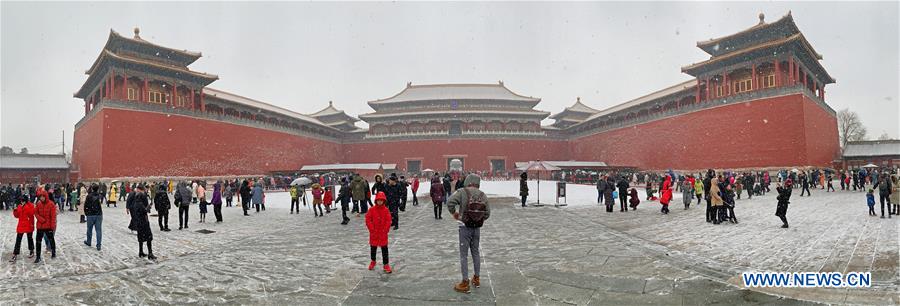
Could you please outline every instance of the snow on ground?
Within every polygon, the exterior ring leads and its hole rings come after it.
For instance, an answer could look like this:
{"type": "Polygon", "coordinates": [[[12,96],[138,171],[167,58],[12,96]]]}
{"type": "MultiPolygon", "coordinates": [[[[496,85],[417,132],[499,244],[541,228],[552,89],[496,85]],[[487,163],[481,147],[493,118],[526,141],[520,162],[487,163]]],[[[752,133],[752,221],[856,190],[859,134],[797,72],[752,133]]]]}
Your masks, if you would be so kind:
{"type": "MultiPolygon", "coordinates": [[[[898,304],[898,219],[867,217],[863,193],[813,191],[813,197],[793,197],[788,216],[792,228],[784,230],[774,215],[775,194],[739,200],[736,211],[740,224],[714,225],[704,222],[704,207],[682,208],[678,199],[667,216],[659,213],[657,204],[642,203],[637,211],[607,213],[597,205],[594,186],[569,185],[569,207],[517,207],[518,182],[484,181],[481,189],[494,196],[492,217],[482,230],[483,286],[467,296],[452,292],[451,285],[459,280],[457,229],[445,209],[444,220],[434,220],[425,182],[418,191],[422,206],[411,206],[400,215],[400,230],[390,232],[393,274],[364,270],[368,260],[367,232],[361,218],[352,217],[349,225],[341,226],[339,211],[315,219],[307,206],[300,214],[289,215],[289,198],[286,192],[269,192],[267,210],[244,218],[239,207],[223,208],[225,224],[198,223],[196,205],[190,208],[190,230],[177,230],[178,212],[170,212],[170,232],[161,232],[154,226],[154,250],[159,259],[155,264],[137,257],[137,238],[127,230],[128,219],[123,206],[104,209],[104,250],[99,252],[82,244],[85,230],[74,213],[66,212],[59,216],[58,235],[59,257],[38,266],[24,259],[14,264],[7,263],[14,243],[15,220],[9,211],[0,211],[0,304],[184,304],[197,303],[347,305],[398,304],[598,304],[802,304],[801,300],[840,304],[898,304]],[[869,289],[807,289],[748,291],[735,285],[739,272],[753,270],[776,271],[872,271],[875,284],[869,289]],[[197,233],[201,228],[216,231],[210,234],[197,233]]],[[[542,183],[542,202],[553,200],[553,184],[542,183]]],[[[215,220],[210,207],[209,221],[215,220]]]]}

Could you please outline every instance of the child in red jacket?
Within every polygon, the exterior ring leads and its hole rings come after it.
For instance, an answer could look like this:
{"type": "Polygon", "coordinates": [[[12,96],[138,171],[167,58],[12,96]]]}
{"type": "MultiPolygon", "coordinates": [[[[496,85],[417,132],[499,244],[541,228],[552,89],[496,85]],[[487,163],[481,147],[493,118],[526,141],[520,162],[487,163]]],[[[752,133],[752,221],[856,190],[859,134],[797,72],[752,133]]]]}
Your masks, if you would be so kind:
{"type": "Polygon", "coordinates": [[[377,248],[381,246],[384,269],[385,273],[393,273],[389,264],[388,241],[388,232],[390,231],[392,218],[388,209],[385,205],[387,199],[384,192],[377,192],[375,200],[375,205],[369,209],[365,217],[366,225],[369,231],[370,235],[369,241],[370,245],[371,261],[368,267],[369,270],[373,270],[376,264],[376,256],[377,248]]]}
{"type": "Polygon", "coordinates": [[[17,235],[13,255],[9,262],[16,262],[19,253],[20,255],[21,243],[23,235],[27,237],[28,247],[30,253],[28,258],[32,258],[34,255],[34,244],[32,236],[32,232],[34,231],[34,221],[35,205],[28,201],[27,196],[20,196],[19,203],[12,213],[18,220],[16,231],[17,235]]]}
{"type": "MultiPolygon", "coordinates": [[[[331,188],[332,187],[325,187],[325,192],[323,196],[323,200],[326,212],[330,213],[331,210],[330,207],[334,201],[333,196],[333,192],[331,188]]],[[[317,207],[321,213],[321,206],[317,207]]],[[[316,207],[313,208],[314,212],[315,212],[316,207]]]]}

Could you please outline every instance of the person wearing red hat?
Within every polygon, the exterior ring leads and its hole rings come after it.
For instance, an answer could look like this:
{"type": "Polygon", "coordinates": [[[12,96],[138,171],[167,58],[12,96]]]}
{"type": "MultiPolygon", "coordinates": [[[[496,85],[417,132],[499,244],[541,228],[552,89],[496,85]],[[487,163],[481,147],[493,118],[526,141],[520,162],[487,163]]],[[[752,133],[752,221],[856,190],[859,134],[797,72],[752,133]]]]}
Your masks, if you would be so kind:
{"type": "Polygon", "coordinates": [[[382,251],[384,270],[387,273],[393,273],[389,264],[388,241],[388,232],[390,231],[392,220],[392,215],[386,206],[387,198],[384,192],[377,192],[375,200],[375,205],[369,209],[365,217],[366,224],[370,235],[369,239],[371,259],[368,269],[373,270],[376,264],[376,258],[377,248],[380,247],[382,251]]]}
{"type": "Polygon", "coordinates": [[[51,258],[56,258],[56,246],[54,237],[54,233],[56,228],[56,221],[57,211],[56,204],[49,199],[47,191],[43,189],[39,189],[37,192],[37,196],[38,202],[35,209],[36,226],[37,230],[36,239],[37,243],[36,248],[36,258],[34,263],[41,263],[41,242],[46,235],[49,242],[49,248],[51,252],[51,258]]]}
{"type": "Polygon", "coordinates": [[[23,235],[27,238],[28,248],[30,252],[29,254],[29,258],[34,257],[34,244],[32,236],[32,232],[34,231],[34,219],[35,207],[25,196],[21,196],[18,200],[19,202],[17,206],[13,211],[13,215],[19,220],[16,229],[16,241],[12,257],[9,262],[16,262],[19,253],[20,255],[21,243],[23,235]]]}

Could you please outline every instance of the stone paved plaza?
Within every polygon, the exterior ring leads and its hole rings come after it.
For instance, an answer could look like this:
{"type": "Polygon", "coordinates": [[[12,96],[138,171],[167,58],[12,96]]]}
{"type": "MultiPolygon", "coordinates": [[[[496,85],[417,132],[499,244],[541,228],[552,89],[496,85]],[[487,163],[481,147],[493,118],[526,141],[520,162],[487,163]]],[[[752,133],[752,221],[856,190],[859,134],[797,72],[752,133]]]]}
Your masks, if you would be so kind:
{"type": "Polygon", "coordinates": [[[154,231],[154,250],[160,259],[155,263],[137,258],[137,240],[128,230],[124,207],[104,209],[104,251],[83,246],[84,228],[70,211],[59,216],[59,257],[38,266],[24,259],[14,264],[7,263],[14,241],[15,219],[5,210],[0,217],[0,250],[4,260],[0,267],[0,304],[137,304],[160,305],[210,304],[321,305],[638,305],[697,305],[899,304],[898,295],[898,220],[867,217],[863,193],[826,194],[817,189],[811,198],[794,196],[788,216],[792,227],[784,231],[774,214],[775,194],[738,201],[736,210],[740,223],[715,226],[704,221],[703,209],[672,206],[672,214],[660,215],[657,203],[643,202],[637,211],[607,213],[598,206],[586,205],[567,207],[517,207],[513,197],[493,197],[493,215],[482,230],[482,286],[468,294],[455,293],[451,286],[460,280],[456,226],[445,209],[445,220],[433,220],[429,200],[401,214],[401,229],[390,233],[390,252],[394,274],[368,270],[368,238],[362,218],[353,217],[349,226],[341,226],[338,212],[314,219],[308,208],[299,215],[289,215],[287,193],[270,193],[268,211],[241,217],[239,208],[224,208],[225,224],[197,223],[197,209],[193,206],[190,231],[177,231],[177,213],[170,213],[172,232],[154,231]],[[872,271],[874,284],[869,289],[792,289],[753,291],[740,288],[740,272],[751,271],[872,271]],[[217,231],[208,235],[194,232],[201,229],[217,231]]]}

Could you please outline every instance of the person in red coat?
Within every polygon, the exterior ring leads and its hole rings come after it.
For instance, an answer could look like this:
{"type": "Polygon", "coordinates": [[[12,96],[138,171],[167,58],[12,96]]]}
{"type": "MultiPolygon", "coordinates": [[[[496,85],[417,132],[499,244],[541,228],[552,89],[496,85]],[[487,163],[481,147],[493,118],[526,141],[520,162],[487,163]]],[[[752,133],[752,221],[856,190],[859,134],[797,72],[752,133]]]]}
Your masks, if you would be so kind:
{"type": "Polygon", "coordinates": [[[49,246],[51,253],[51,258],[56,258],[56,246],[54,237],[54,233],[56,228],[56,221],[57,209],[56,204],[49,199],[47,191],[41,188],[37,193],[38,202],[35,209],[35,217],[37,221],[36,225],[37,233],[35,239],[38,243],[36,245],[36,256],[35,263],[41,263],[41,243],[44,237],[46,236],[49,242],[49,246]]]}
{"type": "Polygon", "coordinates": [[[671,176],[667,175],[664,181],[660,190],[660,202],[662,205],[661,212],[664,214],[668,214],[669,211],[668,206],[672,198],[672,189],[671,176]]]}
{"type": "Polygon", "coordinates": [[[413,195],[413,206],[417,206],[419,205],[416,194],[420,184],[418,175],[415,175],[411,184],[411,188],[413,195]]]}
{"type": "Polygon", "coordinates": [[[28,247],[30,253],[28,257],[30,258],[34,256],[34,243],[32,233],[34,230],[34,220],[35,208],[34,204],[28,201],[27,197],[21,196],[17,207],[13,210],[13,214],[18,220],[16,231],[17,234],[16,241],[12,257],[9,262],[16,262],[19,253],[20,255],[21,243],[23,235],[27,237],[28,247]]]}
{"type": "Polygon", "coordinates": [[[371,259],[368,269],[373,270],[376,264],[376,256],[377,248],[380,247],[382,251],[384,270],[387,274],[392,272],[389,262],[388,243],[388,232],[390,231],[392,220],[391,214],[386,206],[387,198],[384,192],[377,192],[375,200],[375,206],[369,209],[365,217],[366,224],[370,235],[369,239],[371,259]]]}

